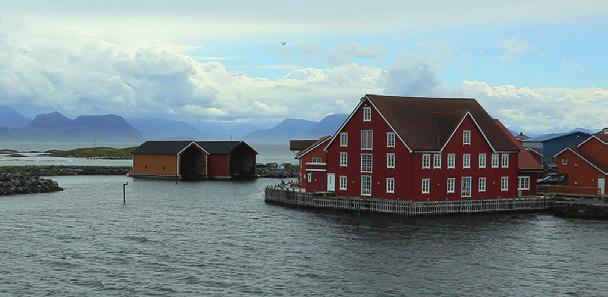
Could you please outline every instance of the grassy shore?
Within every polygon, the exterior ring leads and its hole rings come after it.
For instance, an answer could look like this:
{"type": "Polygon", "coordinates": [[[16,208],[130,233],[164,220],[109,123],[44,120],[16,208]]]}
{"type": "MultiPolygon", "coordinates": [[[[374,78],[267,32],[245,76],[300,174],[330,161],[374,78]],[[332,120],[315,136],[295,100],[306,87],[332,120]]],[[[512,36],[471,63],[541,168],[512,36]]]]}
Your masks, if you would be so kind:
{"type": "Polygon", "coordinates": [[[108,159],[132,159],[132,154],[136,147],[121,148],[103,147],[92,147],[90,148],[82,148],[67,150],[58,151],[50,153],[50,156],[55,157],[66,157],[85,158],[108,159]]]}

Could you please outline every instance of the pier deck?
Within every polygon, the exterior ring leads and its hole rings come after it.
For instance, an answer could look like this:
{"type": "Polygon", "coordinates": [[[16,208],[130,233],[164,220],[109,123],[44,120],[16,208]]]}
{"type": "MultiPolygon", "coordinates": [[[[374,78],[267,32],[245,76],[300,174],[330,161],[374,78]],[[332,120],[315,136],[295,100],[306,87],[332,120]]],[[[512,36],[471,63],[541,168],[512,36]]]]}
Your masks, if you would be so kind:
{"type": "Polygon", "coordinates": [[[265,190],[265,202],[290,206],[310,208],[342,210],[392,214],[410,216],[481,213],[525,211],[539,211],[548,209],[554,204],[554,199],[541,196],[518,198],[483,200],[437,201],[426,201],[422,202],[414,201],[372,198],[350,197],[341,197],[333,195],[309,193],[269,186],[265,190]]]}

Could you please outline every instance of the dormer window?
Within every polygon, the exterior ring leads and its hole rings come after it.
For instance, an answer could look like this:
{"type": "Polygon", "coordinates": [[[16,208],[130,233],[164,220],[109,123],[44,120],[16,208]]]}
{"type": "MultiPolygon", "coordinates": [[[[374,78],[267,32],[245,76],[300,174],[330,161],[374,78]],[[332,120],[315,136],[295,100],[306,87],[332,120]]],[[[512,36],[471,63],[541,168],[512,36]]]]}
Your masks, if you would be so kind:
{"type": "Polygon", "coordinates": [[[463,133],[463,145],[470,145],[471,143],[471,131],[469,130],[464,130],[463,133]]]}
{"type": "Polygon", "coordinates": [[[365,122],[367,122],[371,121],[371,107],[367,106],[363,107],[363,121],[365,122]]]}

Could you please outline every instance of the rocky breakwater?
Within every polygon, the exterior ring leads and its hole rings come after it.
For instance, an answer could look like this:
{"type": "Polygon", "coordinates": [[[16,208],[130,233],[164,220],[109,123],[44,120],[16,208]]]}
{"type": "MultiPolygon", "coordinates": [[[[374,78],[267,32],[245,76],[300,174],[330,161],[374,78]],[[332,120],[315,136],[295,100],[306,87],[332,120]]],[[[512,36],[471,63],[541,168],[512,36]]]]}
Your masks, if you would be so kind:
{"type": "Polygon", "coordinates": [[[124,175],[130,171],[132,167],[124,166],[74,166],[52,165],[45,165],[43,166],[8,166],[0,167],[0,172],[13,173],[22,173],[37,176],[62,176],[85,175],[124,175]]]}
{"type": "Polygon", "coordinates": [[[63,190],[56,181],[25,173],[0,173],[0,196],[5,195],[40,193],[54,192],[63,190]]]}

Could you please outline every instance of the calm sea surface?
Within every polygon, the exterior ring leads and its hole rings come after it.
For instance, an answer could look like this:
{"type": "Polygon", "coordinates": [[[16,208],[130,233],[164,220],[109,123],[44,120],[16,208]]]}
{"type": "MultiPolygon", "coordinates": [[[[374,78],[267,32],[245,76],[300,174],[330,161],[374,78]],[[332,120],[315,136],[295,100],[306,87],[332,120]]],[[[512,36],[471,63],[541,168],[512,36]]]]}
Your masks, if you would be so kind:
{"type": "Polygon", "coordinates": [[[176,184],[170,181],[131,179],[119,176],[106,177],[55,177],[66,190],[58,193],[0,197],[0,296],[14,296],[305,296],[391,296],[414,295],[441,296],[606,296],[608,292],[608,222],[557,218],[539,214],[522,214],[409,219],[394,217],[362,216],[332,212],[311,212],[264,204],[262,194],[265,186],[278,180],[261,179],[248,182],[230,182],[210,181],[176,184]],[[128,181],[126,206],[122,205],[122,183],[128,181]]]}
{"type": "MultiPolygon", "coordinates": [[[[106,166],[132,166],[132,160],[107,160],[74,158],[62,158],[42,156],[36,153],[20,153],[26,157],[11,157],[5,154],[0,154],[0,166],[44,165],[53,165],[106,166]]],[[[290,152],[288,144],[252,144],[251,146],[258,152],[257,163],[269,163],[273,162],[280,163],[297,163],[294,153],[290,152]]],[[[0,149],[11,149],[23,152],[34,151],[44,151],[52,149],[58,149],[62,150],[87,147],[93,146],[93,144],[80,143],[6,143],[0,142],[0,149]]],[[[140,144],[111,144],[98,144],[99,146],[122,147],[136,146],[140,144]]]]}

